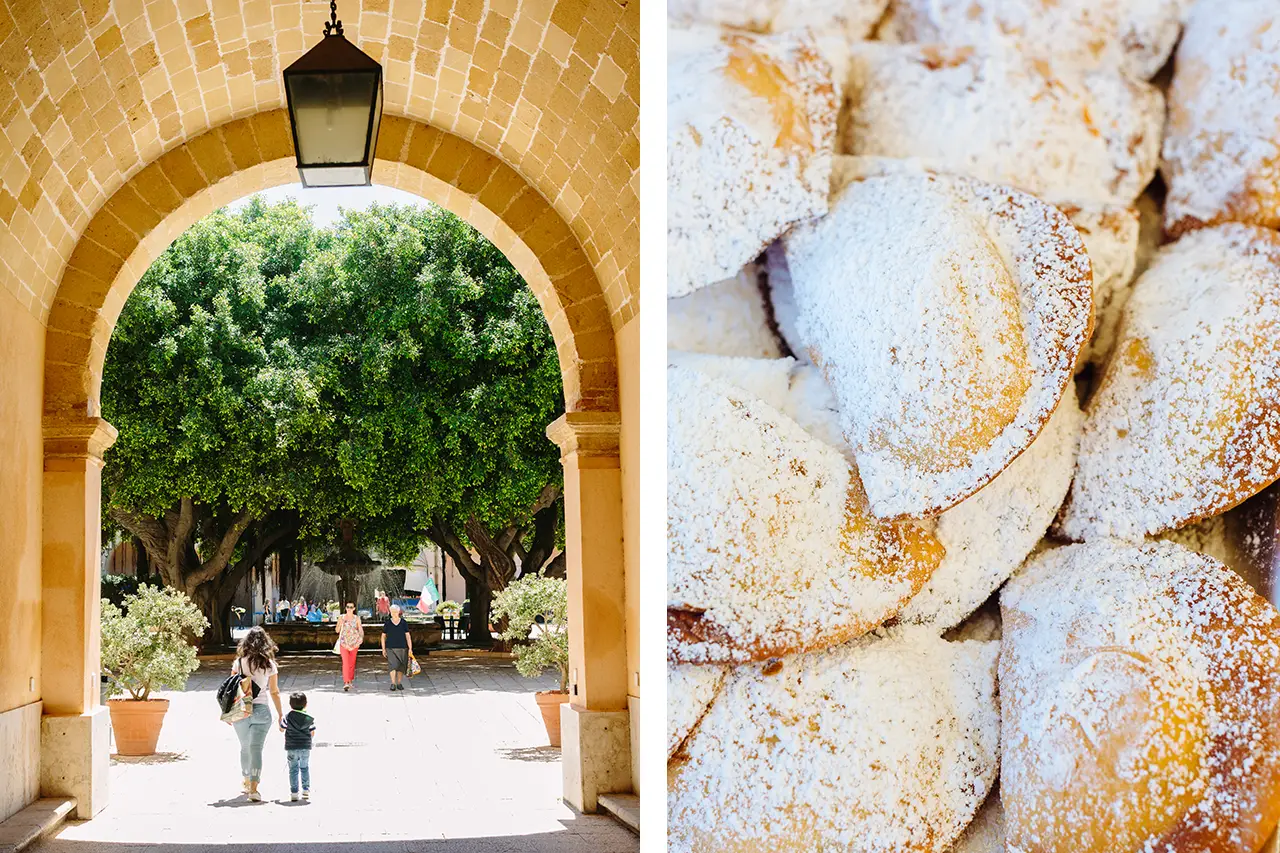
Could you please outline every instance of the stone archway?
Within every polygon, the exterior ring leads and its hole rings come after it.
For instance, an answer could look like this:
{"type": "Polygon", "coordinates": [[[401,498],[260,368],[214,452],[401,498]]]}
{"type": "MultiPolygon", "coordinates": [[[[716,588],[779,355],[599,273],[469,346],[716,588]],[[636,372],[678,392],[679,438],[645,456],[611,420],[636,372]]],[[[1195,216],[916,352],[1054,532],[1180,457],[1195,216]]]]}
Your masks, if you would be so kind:
{"type": "MultiPolygon", "coordinates": [[[[106,716],[98,701],[98,572],[102,457],[116,431],[99,416],[100,383],[111,332],[128,296],[149,266],[181,232],[206,213],[255,191],[295,181],[292,142],[283,110],[269,110],[219,126],[180,145],[137,172],[94,215],[73,248],[55,294],[46,326],[43,411],[44,464],[42,673],[44,710],[41,765],[58,768],[42,778],[42,790],[76,796],[81,816],[89,817],[105,806],[106,716]]],[[[628,702],[619,398],[614,330],[601,284],[571,228],[548,202],[505,162],[452,134],[405,118],[384,117],[373,181],[413,192],[454,212],[494,242],[521,272],[541,303],[559,352],[567,411],[547,432],[561,447],[565,472],[567,574],[570,583],[572,698],[564,714],[565,798],[579,809],[594,810],[597,792],[626,790],[632,785],[628,702]]]]}

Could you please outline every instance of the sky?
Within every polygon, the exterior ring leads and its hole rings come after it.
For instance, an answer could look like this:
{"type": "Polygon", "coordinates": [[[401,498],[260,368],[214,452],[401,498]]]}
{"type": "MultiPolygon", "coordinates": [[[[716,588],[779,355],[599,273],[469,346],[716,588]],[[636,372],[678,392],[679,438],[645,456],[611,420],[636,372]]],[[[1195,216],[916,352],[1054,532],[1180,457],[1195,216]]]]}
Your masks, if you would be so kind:
{"type": "MultiPolygon", "coordinates": [[[[272,188],[258,193],[266,202],[274,203],[291,198],[304,205],[311,206],[313,222],[320,227],[327,227],[336,222],[340,214],[340,208],[351,209],[364,209],[375,203],[395,203],[428,206],[429,202],[417,195],[385,186],[322,188],[307,189],[296,183],[272,188]]],[[[227,205],[228,210],[235,211],[247,204],[250,196],[227,205]]]]}

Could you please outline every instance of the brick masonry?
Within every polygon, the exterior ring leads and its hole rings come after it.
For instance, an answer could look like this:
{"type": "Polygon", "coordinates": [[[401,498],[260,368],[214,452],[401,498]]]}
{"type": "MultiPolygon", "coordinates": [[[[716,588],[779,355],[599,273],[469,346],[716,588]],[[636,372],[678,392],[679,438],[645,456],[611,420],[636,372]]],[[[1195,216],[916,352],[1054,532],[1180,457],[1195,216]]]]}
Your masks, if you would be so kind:
{"type": "MultiPolygon", "coordinates": [[[[131,287],[157,253],[201,214],[253,191],[294,180],[280,71],[319,39],[329,6],[320,0],[0,0],[0,284],[47,325],[46,413],[94,414],[102,360],[112,326],[131,287]]],[[[348,36],[384,66],[386,108],[374,180],[419,193],[467,218],[510,256],[538,294],[560,347],[570,410],[617,410],[613,332],[638,313],[639,3],[631,0],[347,0],[338,5],[348,36]]]]}

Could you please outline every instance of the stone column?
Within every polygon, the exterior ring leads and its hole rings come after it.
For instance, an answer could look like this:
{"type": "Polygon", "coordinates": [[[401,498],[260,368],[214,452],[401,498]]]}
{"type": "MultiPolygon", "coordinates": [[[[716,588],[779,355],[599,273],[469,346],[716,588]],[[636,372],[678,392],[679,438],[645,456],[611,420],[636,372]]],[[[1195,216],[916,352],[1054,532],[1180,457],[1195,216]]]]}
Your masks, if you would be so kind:
{"type": "Polygon", "coordinates": [[[106,805],[109,751],[109,715],[100,702],[100,501],[102,454],[116,439],[116,430],[102,418],[45,419],[44,428],[41,673],[43,706],[41,745],[41,796],[68,796],[77,799],[77,818],[89,819],[106,805]]]}
{"type": "Polygon", "coordinates": [[[547,436],[561,448],[564,471],[565,525],[569,612],[570,702],[562,707],[562,759],[565,801],[582,812],[595,812],[598,794],[631,791],[631,746],[627,704],[622,497],[619,450],[620,414],[599,412],[569,412],[547,427],[547,436]]]}

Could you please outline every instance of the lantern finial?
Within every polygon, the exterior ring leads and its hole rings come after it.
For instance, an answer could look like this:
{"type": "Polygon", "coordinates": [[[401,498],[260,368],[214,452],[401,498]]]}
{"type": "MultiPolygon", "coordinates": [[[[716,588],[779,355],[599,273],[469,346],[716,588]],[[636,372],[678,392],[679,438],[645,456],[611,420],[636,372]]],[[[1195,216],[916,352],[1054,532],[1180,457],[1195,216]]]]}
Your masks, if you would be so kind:
{"type": "Polygon", "coordinates": [[[342,22],[336,17],[336,0],[331,0],[330,4],[331,10],[331,20],[325,23],[325,36],[333,35],[343,36],[343,31],[342,22]]]}

